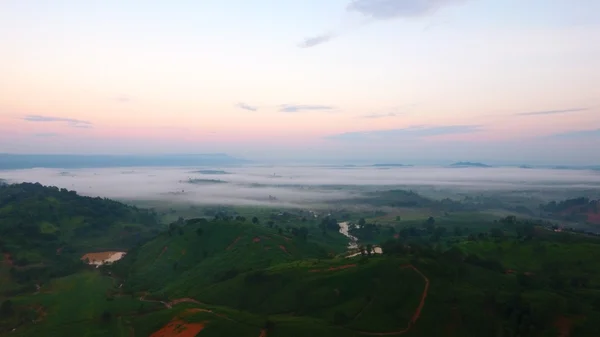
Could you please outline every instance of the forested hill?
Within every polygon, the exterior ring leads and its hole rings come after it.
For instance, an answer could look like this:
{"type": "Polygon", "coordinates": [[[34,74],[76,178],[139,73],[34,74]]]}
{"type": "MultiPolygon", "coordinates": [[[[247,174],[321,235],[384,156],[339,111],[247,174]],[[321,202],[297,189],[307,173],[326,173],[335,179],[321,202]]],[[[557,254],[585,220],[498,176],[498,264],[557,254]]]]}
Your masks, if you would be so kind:
{"type": "Polygon", "coordinates": [[[80,196],[76,192],[37,184],[23,183],[10,185],[0,185],[0,248],[5,256],[10,256],[11,261],[16,267],[37,266],[50,266],[60,259],[78,260],[82,253],[99,250],[126,249],[147,238],[159,230],[154,213],[107,199],[80,196]]]}
{"type": "Polygon", "coordinates": [[[581,197],[579,198],[568,199],[559,202],[553,201],[544,205],[540,205],[540,209],[552,217],[555,218],[567,221],[581,222],[585,222],[593,224],[600,224],[600,200],[591,200],[585,197],[581,197]]]}

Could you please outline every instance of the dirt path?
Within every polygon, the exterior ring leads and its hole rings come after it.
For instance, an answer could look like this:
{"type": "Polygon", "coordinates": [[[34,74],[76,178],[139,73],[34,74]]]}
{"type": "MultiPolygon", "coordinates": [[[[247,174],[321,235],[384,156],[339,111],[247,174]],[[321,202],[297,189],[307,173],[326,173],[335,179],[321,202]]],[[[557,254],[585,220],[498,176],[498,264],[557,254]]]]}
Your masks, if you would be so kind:
{"type": "Polygon", "coordinates": [[[227,250],[231,250],[236,243],[243,237],[239,236],[225,249],[227,250]]]}
{"type": "MultiPolygon", "coordinates": [[[[138,299],[143,302],[156,303],[160,303],[164,305],[168,309],[172,309],[173,306],[180,303],[191,303],[199,305],[207,305],[192,298],[182,298],[173,300],[169,302],[154,300],[148,300],[144,297],[148,294],[144,294],[138,299]]],[[[231,318],[223,314],[217,313],[210,309],[197,308],[193,308],[185,311],[183,314],[191,314],[197,312],[204,312],[209,313],[221,318],[240,324],[247,324],[231,318]]],[[[267,337],[267,329],[261,329],[259,337],[267,337]]]]}
{"type": "Polygon", "coordinates": [[[428,292],[430,283],[428,278],[419,270],[411,264],[407,264],[400,267],[401,269],[408,268],[413,270],[419,274],[423,278],[425,282],[425,286],[421,296],[420,302],[418,306],[412,316],[405,329],[395,331],[387,332],[372,332],[353,330],[352,331],[363,335],[376,336],[385,336],[400,335],[405,333],[409,331],[414,325],[419,318],[423,309],[428,292]]]}

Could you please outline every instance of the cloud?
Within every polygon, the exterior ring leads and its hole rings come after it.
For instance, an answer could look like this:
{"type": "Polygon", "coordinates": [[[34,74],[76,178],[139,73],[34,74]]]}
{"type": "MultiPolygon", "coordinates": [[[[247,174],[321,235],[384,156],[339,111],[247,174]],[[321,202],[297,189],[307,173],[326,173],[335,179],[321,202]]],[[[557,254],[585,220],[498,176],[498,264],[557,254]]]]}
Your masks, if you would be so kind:
{"type": "Polygon", "coordinates": [[[435,136],[458,134],[474,133],[480,131],[482,127],[479,125],[461,125],[439,126],[411,126],[406,128],[368,131],[349,132],[328,136],[327,139],[336,140],[378,140],[400,138],[409,138],[413,139],[430,137],[435,136]]]}
{"type": "Polygon", "coordinates": [[[258,109],[258,107],[256,106],[252,106],[241,102],[236,104],[236,108],[237,106],[238,108],[250,111],[257,111],[258,109]]]}
{"type": "Polygon", "coordinates": [[[354,0],[345,8],[349,12],[356,12],[373,20],[384,20],[413,17],[424,16],[432,14],[442,7],[460,3],[466,0],[354,0]]]}
{"type": "Polygon", "coordinates": [[[22,119],[29,122],[48,122],[63,123],[67,123],[70,127],[79,128],[92,128],[93,123],[88,121],[69,118],[55,117],[50,116],[32,115],[25,115],[22,119]]]}
{"type": "Polygon", "coordinates": [[[578,130],[561,133],[555,134],[548,136],[548,138],[559,139],[583,139],[596,138],[600,139],[600,129],[589,129],[587,130],[578,130]]]}
{"type": "Polygon", "coordinates": [[[363,118],[372,119],[376,119],[390,117],[394,117],[398,116],[398,114],[393,112],[390,112],[388,113],[372,114],[360,116],[363,118]]]}
{"type": "Polygon", "coordinates": [[[553,110],[538,111],[530,112],[524,112],[515,114],[515,115],[520,116],[532,116],[545,115],[560,114],[564,114],[574,112],[586,111],[590,108],[569,108],[571,109],[553,110]]]}
{"type": "MultiPolygon", "coordinates": [[[[459,4],[469,0],[352,0],[346,7],[346,13],[358,13],[367,20],[358,25],[359,26],[373,22],[378,21],[427,16],[435,13],[438,9],[455,4],[459,4]]],[[[302,42],[297,45],[301,48],[310,48],[330,41],[341,34],[327,33],[307,38],[302,42]]]]}
{"type": "Polygon", "coordinates": [[[308,48],[313,47],[320,44],[325,43],[329,41],[335,37],[335,35],[331,33],[326,33],[328,34],[324,34],[312,37],[306,38],[306,39],[297,45],[301,48],[308,48]]]}
{"type": "Polygon", "coordinates": [[[282,104],[284,105],[280,105],[279,110],[281,112],[295,112],[312,111],[316,111],[333,110],[334,108],[333,106],[321,105],[304,105],[286,104],[282,104]]]}

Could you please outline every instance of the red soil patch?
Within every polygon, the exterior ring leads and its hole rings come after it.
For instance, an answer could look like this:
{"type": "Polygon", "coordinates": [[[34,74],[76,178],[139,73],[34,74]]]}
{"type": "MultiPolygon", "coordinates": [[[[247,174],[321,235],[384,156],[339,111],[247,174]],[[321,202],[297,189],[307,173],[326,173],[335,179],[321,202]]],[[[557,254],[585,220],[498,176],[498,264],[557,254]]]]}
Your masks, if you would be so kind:
{"type": "Polygon", "coordinates": [[[572,320],[564,316],[559,316],[554,323],[554,326],[557,328],[559,337],[568,337],[570,336],[570,332],[573,324],[572,320]]]}
{"type": "Polygon", "coordinates": [[[261,238],[257,237],[254,237],[253,240],[254,243],[257,243],[261,241],[261,238]]]}
{"type": "Polygon", "coordinates": [[[185,255],[186,254],[186,250],[184,249],[181,251],[182,255],[185,255]]]}
{"type": "Polygon", "coordinates": [[[59,247],[61,248],[57,248],[56,251],[56,255],[60,255],[64,247],[59,247]]]}
{"type": "Polygon", "coordinates": [[[181,303],[187,303],[202,304],[202,303],[194,299],[190,298],[179,298],[181,299],[176,299],[168,303],[171,306],[181,303]]]}
{"type": "Polygon", "coordinates": [[[259,337],[267,337],[267,330],[265,329],[261,329],[259,337]]]}
{"type": "Polygon", "coordinates": [[[241,236],[239,236],[225,249],[228,250],[232,249],[235,244],[241,239],[241,236]]]}
{"type": "Polygon", "coordinates": [[[396,239],[398,239],[400,237],[399,234],[396,233],[396,235],[395,233],[393,237],[396,239]]]}
{"type": "Polygon", "coordinates": [[[195,337],[198,333],[204,329],[207,322],[195,323],[187,323],[183,321],[178,319],[174,319],[165,326],[159,330],[153,333],[150,337],[195,337]]]}
{"type": "Polygon", "coordinates": [[[333,271],[346,269],[355,267],[358,265],[354,264],[347,264],[349,265],[344,265],[336,267],[332,267],[328,268],[328,271],[333,271]]]}
{"type": "Polygon", "coordinates": [[[279,248],[286,253],[289,254],[289,253],[284,245],[279,245],[279,248]]]}
{"type": "Polygon", "coordinates": [[[506,270],[505,269],[505,274],[514,274],[515,272],[514,270],[510,269],[506,270]]]}
{"type": "Polygon", "coordinates": [[[9,253],[5,253],[3,254],[4,260],[4,261],[7,265],[12,267],[13,266],[13,262],[10,254],[9,253]]]}

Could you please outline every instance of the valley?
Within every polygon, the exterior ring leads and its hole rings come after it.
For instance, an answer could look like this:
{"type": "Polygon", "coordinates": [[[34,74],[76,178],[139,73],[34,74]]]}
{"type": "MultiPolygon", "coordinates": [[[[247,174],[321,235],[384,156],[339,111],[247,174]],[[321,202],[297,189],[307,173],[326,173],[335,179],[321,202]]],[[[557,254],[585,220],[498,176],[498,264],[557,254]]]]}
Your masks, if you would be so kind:
{"type": "Polygon", "coordinates": [[[576,336],[597,331],[593,321],[600,316],[598,290],[600,271],[594,262],[600,257],[600,245],[592,222],[581,223],[596,211],[594,199],[560,199],[556,202],[538,199],[539,216],[511,211],[512,196],[477,196],[475,191],[460,199],[434,199],[411,190],[366,188],[351,199],[331,200],[330,207],[289,207],[285,204],[261,205],[207,205],[173,201],[142,208],[149,201],[141,200],[128,205],[104,198],[88,198],[67,190],[27,183],[3,186],[0,195],[0,224],[3,255],[0,264],[1,333],[25,337],[41,335],[120,336],[270,336],[478,336],[502,333],[508,336],[576,336]],[[20,241],[20,233],[27,233],[33,241],[20,241]],[[24,216],[30,219],[26,226],[20,219],[24,216]]]}

